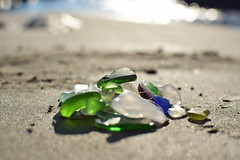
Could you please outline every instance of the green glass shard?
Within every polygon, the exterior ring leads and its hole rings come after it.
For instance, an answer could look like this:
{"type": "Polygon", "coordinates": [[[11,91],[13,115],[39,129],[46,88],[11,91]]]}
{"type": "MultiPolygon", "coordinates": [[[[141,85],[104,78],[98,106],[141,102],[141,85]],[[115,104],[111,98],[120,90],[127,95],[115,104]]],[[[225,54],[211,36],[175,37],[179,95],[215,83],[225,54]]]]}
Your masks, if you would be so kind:
{"type": "Polygon", "coordinates": [[[106,75],[100,79],[97,83],[97,86],[100,88],[102,88],[106,83],[111,82],[117,83],[119,84],[132,81],[135,81],[137,78],[136,74],[131,70],[128,68],[121,68],[117,70],[116,70],[111,73],[106,75]]]}
{"type": "Polygon", "coordinates": [[[104,120],[109,119],[116,117],[120,117],[120,115],[116,113],[112,112],[103,111],[99,111],[99,113],[98,111],[96,115],[100,118],[104,120]]]}
{"type": "Polygon", "coordinates": [[[108,92],[111,88],[115,93],[120,94],[124,91],[123,90],[120,84],[119,84],[112,82],[107,82],[109,83],[105,83],[102,87],[102,91],[104,92],[108,92]]]}
{"type": "Polygon", "coordinates": [[[88,99],[86,104],[86,108],[81,110],[81,112],[85,115],[96,115],[97,112],[105,109],[106,105],[106,103],[105,102],[101,102],[98,98],[92,97],[88,99]]]}
{"type": "Polygon", "coordinates": [[[191,108],[188,112],[187,110],[187,115],[189,118],[189,119],[197,121],[201,121],[205,120],[210,113],[210,111],[202,108],[191,108]]]}
{"type": "Polygon", "coordinates": [[[150,82],[145,86],[152,91],[155,95],[158,95],[158,88],[150,82]]]}
{"type": "Polygon", "coordinates": [[[102,129],[109,131],[117,132],[122,131],[155,131],[157,128],[158,127],[154,124],[120,124],[110,125],[106,125],[99,123],[98,124],[95,120],[94,126],[95,126],[102,129]]]}
{"type": "Polygon", "coordinates": [[[72,115],[72,113],[80,109],[82,109],[86,108],[86,104],[88,99],[92,97],[94,97],[99,100],[101,99],[101,97],[100,93],[96,92],[85,92],[87,93],[78,94],[72,97],[71,97],[65,101],[60,105],[60,112],[61,116],[68,118],[72,115]]]}

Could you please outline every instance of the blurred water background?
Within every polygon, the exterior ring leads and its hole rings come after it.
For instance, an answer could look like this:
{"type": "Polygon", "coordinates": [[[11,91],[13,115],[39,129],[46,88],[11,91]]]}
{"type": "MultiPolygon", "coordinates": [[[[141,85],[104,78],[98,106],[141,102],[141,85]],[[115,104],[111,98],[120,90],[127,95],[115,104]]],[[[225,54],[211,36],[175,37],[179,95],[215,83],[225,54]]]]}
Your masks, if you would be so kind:
{"type": "Polygon", "coordinates": [[[0,14],[9,13],[36,13],[34,14],[43,13],[63,13],[86,14],[96,16],[100,16],[108,18],[117,20],[134,22],[143,23],[147,23],[166,24],[178,22],[195,23],[218,24],[240,27],[240,6],[238,0],[184,0],[186,1],[180,0],[0,0],[0,14]]]}

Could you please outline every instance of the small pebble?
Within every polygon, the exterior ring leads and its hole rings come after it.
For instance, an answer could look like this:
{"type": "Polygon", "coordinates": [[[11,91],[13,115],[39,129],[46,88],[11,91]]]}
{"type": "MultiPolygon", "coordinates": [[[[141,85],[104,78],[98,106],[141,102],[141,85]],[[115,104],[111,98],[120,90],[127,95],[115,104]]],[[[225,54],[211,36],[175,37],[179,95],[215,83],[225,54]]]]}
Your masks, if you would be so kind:
{"type": "Polygon", "coordinates": [[[19,72],[15,74],[18,76],[22,76],[23,74],[23,72],[19,72]]]}
{"type": "Polygon", "coordinates": [[[208,131],[208,133],[213,134],[217,133],[219,130],[217,129],[212,129],[208,131]]]}
{"type": "Polygon", "coordinates": [[[26,82],[30,83],[33,83],[38,82],[38,78],[35,76],[33,77],[26,82]]]}
{"type": "Polygon", "coordinates": [[[222,96],[222,101],[225,102],[239,101],[240,99],[240,95],[228,95],[223,97],[222,96]]]}
{"type": "Polygon", "coordinates": [[[43,79],[40,81],[50,83],[55,80],[53,79],[43,79]]]}
{"type": "Polygon", "coordinates": [[[28,133],[32,133],[33,131],[33,129],[29,128],[26,129],[28,133]]]}
{"type": "Polygon", "coordinates": [[[150,74],[156,74],[158,72],[155,70],[151,69],[149,70],[145,70],[145,73],[150,74]]]}
{"type": "Polygon", "coordinates": [[[54,106],[52,106],[50,105],[47,112],[48,113],[52,112],[54,106]]]}

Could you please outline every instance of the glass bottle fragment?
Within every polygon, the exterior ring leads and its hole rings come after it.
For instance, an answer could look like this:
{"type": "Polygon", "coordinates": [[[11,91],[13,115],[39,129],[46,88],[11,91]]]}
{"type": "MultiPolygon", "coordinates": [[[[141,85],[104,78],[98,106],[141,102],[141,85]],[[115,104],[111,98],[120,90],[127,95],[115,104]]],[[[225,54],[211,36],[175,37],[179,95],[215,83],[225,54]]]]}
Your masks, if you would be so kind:
{"type": "Polygon", "coordinates": [[[162,97],[158,96],[155,95],[153,98],[154,102],[162,108],[165,114],[169,113],[168,112],[168,110],[170,106],[169,100],[162,97]]]}
{"type": "Polygon", "coordinates": [[[175,87],[170,84],[166,84],[168,85],[164,85],[162,89],[162,96],[170,101],[171,104],[176,105],[180,105],[181,103],[181,99],[180,95],[178,91],[175,87]]]}
{"type": "Polygon", "coordinates": [[[168,113],[171,118],[180,118],[184,116],[185,114],[186,116],[186,112],[181,106],[175,105],[174,106],[168,109],[168,113]]]}
{"type": "Polygon", "coordinates": [[[76,111],[77,110],[86,108],[86,104],[88,99],[93,97],[99,100],[100,100],[101,96],[100,93],[96,92],[85,92],[87,93],[78,94],[72,97],[71,97],[65,101],[60,105],[60,112],[61,116],[68,118],[72,115],[72,113],[76,111]]]}
{"type": "Polygon", "coordinates": [[[149,89],[142,83],[139,83],[138,88],[139,94],[140,94],[142,98],[148,99],[148,100],[153,98],[154,97],[154,93],[149,89]]]}
{"type": "Polygon", "coordinates": [[[121,68],[112,72],[113,73],[108,74],[103,77],[97,82],[97,86],[100,88],[102,88],[104,85],[105,84],[109,82],[114,82],[119,84],[128,82],[133,81],[135,81],[137,78],[136,74],[131,70],[130,69],[125,67],[126,68],[121,68]]]}
{"type": "Polygon", "coordinates": [[[132,118],[144,118],[149,119],[153,121],[157,122],[161,124],[165,123],[167,120],[166,116],[164,114],[161,109],[157,106],[153,104],[149,101],[144,99],[133,93],[129,91],[124,91],[124,92],[114,99],[113,99],[111,103],[111,107],[117,112],[127,117],[132,118]]]}
{"type": "Polygon", "coordinates": [[[198,121],[202,121],[205,120],[210,113],[210,111],[203,108],[192,108],[188,111],[187,112],[187,117],[188,115],[189,119],[198,121]]]}

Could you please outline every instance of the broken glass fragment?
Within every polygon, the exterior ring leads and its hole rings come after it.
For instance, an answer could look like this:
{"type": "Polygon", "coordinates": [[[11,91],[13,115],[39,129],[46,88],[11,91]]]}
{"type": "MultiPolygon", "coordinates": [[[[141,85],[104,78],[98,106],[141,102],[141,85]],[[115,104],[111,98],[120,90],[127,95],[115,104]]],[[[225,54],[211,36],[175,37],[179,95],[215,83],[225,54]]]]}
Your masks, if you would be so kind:
{"type": "Polygon", "coordinates": [[[86,104],[88,99],[94,97],[98,99],[99,101],[101,97],[100,93],[96,92],[85,92],[87,93],[78,94],[73,96],[69,98],[60,105],[60,112],[61,116],[69,118],[72,114],[74,112],[80,109],[82,109],[86,108],[86,104]]]}
{"type": "Polygon", "coordinates": [[[60,103],[62,103],[68,99],[69,98],[75,95],[75,93],[70,91],[71,92],[65,92],[61,93],[59,100],[60,103]]]}
{"type": "Polygon", "coordinates": [[[128,90],[136,94],[138,94],[137,88],[131,83],[129,82],[127,83],[125,83],[121,84],[121,85],[123,89],[124,90],[128,90]]]}
{"type": "Polygon", "coordinates": [[[177,105],[174,105],[174,106],[168,109],[168,113],[171,118],[180,118],[184,116],[185,114],[186,116],[186,111],[181,107],[177,105]]]}
{"type": "Polygon", "coordinates": [[[106,105],[106,103],[105,102],[101,102],[98,98],[90,97],[92,98],[87,99],[86,108],[81,110],[81,112],[85,115],[96,115],[97,112],[105,109],[106,105]]]}
{"type": "MultiPolygon", "coordinates": [[[[116,131],[114,132],[121,131],[155,131],[157,129],[157,125],[156,125],[152,122],[148,124],[143,124],[139,123],[133,124],[135,123],[131,124],[123,124],[119,123],[113,124],[109,124],[109,121],[103,121],[99,119],[97,119],[94,124],[96,127],[109,131],[116,131]]],[[[120,120],[115,118],[114,121],[117,120],[115,121],[120,120]]]]}
{"type": "Polygon", "coordinates": [[[198,121],[202,121],[205,120],[210,113],[210,111],[203,108],[192,108],[188,111],[187,112],[187,117],[188,115],[189,119],[198,121]]]}
{"type": "Polygon", "coordinates": [[[133,93],[129,91],[124,91],[124,92],[114,99],[113,99],[111,103],[111,107],[117,112],[127,117],[132,118],[144,118],[149,119],[153,121],[157,122],[161,124],[165,123],[167,120],[167,119],[162,110],[157,106],[153,104],[149,101],[144,99],[133,93]]]}
{"type": "Polygon", "coordinates": [[[164,114],[167,114],[168,112],[168,110],[170,106],[169,100],[161,97],[160,96],[156,96],[156,94],[153,98],[154,102],[162,108],[164,112],[164,114]]]}
{"type": "Polygon", "coordinates": [[[142,83],[139,83],[138,88],[139,94],[140,94],[142,98],[148,99],[148,100],[153,98],[155,96],[153,92],[149,89],[142,83]]]}
{"type": "Polygon", "coordinates": [[[108,92],[111,88],[116,94],[120,94],[124,91],[123,90],[120,84],[119,84],[112,82],[107,82],[109,83],[105,83],[102,87],[102,91],[104,92],[108,92]]]}
{"type": "Polygon", "coordinates": [[[150,82],[145,86],[152,91],[155,95],[158,95],[158,88],[150,82]]]}
{"type": "Polygon", "coordinates": [[[88,91],[88,85],[86,84],[77,84],[75,85],[74,86],[73,92],[74,91],[76,93],[83,93],[88,91]]]}
{"type": "Polygon", "coordinates": [[[97,86],[100,88],[102,88],[104,85],[105,84],[109,82],[114,82],[119,84],[128,82],[136,80],[137,78],[136,74],[131,70],[128,68],[121,68],[117,70],[116,70],[111,73],[106,75],[100,79],[97,83],[97,86]]]}
{"type": "Polygon", "coordinates": [[[178,91],[175,87],[170,84],[166,84],[168,85],[164,85],[162,89],[162,96],[170,101],[171,104],[176,105],[180,105],[181,103],[181,99],[180,95],[178,91]]]}

